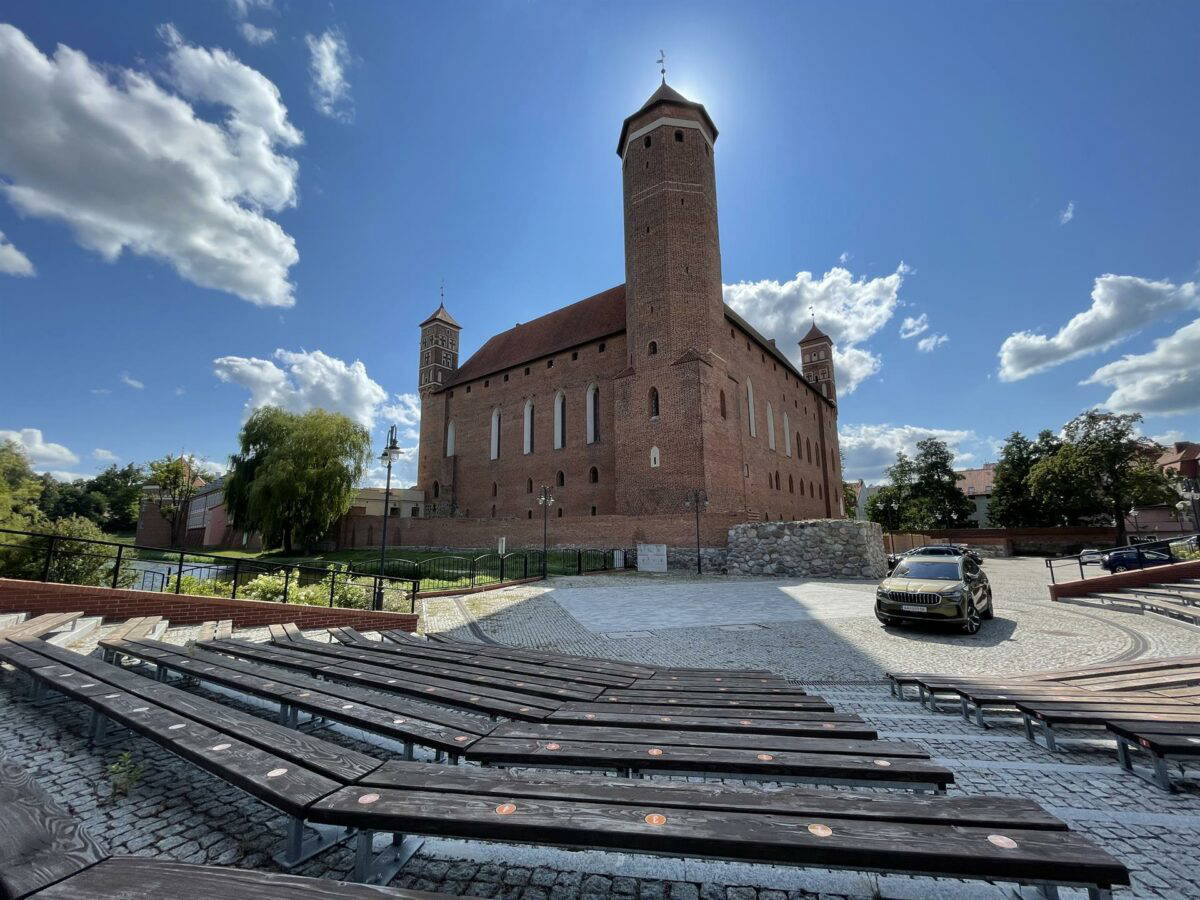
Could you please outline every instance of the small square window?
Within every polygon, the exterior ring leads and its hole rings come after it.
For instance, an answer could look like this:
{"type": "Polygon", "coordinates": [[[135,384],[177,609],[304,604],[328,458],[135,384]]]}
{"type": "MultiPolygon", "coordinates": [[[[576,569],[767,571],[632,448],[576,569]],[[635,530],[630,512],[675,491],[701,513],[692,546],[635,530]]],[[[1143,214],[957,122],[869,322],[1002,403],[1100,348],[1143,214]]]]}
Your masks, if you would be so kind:
{"type": "Polygon", "coordinates": [[[530,367],[525,367],[524,372],[525,377],[530,375],[530,367]]]}
{"type": "Polygon", "coordinates": [[[605,342],[601,342],[598,346],[598,353],[604,353],[606,348],[605,342]]]}
{"type": "Polygon", "coordinates": [[[552,368],[554,364],[554,360],[553,359],[549,359],[546,363],[546,367],[547,369],[552,368]]]}
{"type": "Polygon", "coordinates": [[[466,388],[466,393],[470,393],[472,388],[469,384],[466,388]]]}
{"type": "Polygon", "coordinates": [[[504,382],[508,382],[509,378],[509,374],[507,373],[506,372],[503,376],[503,380],[504,382]]]}
{"type": "Polygon", "coordinates": [[[572,361],[577,361],[578,359],[578,353],[576,350],[574,353],[573,351],[571,357],[572,361]]]}
{"type": "Polygon", "coordinates": [[[490,386],[490,381],[486,379],[485,380],[482,387],[486,388],[490,386]]]}

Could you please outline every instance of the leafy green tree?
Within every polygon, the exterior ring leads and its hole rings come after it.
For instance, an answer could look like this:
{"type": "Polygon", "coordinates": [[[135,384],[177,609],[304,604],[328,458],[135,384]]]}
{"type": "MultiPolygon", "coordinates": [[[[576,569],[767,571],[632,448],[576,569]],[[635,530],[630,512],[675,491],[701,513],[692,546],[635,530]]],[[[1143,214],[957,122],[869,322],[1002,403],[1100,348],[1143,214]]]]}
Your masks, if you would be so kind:
{"type": "Polygon", "coordinates": [[[369,432],[345,416],[319,409],[296,415],[273,407],[263,407],[252,414],[243,427],[239,440],[239,453],[231,458],[231,469],[225,485],[226,509],[235,528],[262,533],[266,546],[281,546],[289,554],[297,545],[310,550],[349,509],[371,453],[369,432]]]}
{"type": "Polygon", "coordinates": [[[102,526],[108,532],[133,532],[136,528],[143,488],[146,480],[146,472],[139,466],[131,463],[120,468],[114,463],[88,481],[88,487],[91,492],[104,498],[106,513],[102,526]]]}
{"type": "Polygon", "coordinates": [[[931,437],[918,442],[916,455],[913,461],[913,482],[903,522],[905,529],[912,530],[973,527],[971,516],[975,509],[973,502],[965,496],[957,483],[962,478],[953,469],[953,453],[945,442],[931,437]]]}
{"type": "Polygon", "coordinates": [[[1061,446],[1061,441],[1049,430],[1043,430],[1035,441],[1031,441],[1019,432],[1013,432],[1005,442],[996,467],[992,493],[988,511],[988,517],[1000,527],[1043,527],[1059,524],[1063,509],[1056,499],[1057,494],[1047,492],[1047,485],[1043,484],[1041,491],[1033,491],[1030,480],[1031,472],[1038,463],[1054,455],[1061,446]]]}
{"type": "MultiPolygon", "coordinates": [[[[112,566],[117,551],[112,546],[91,541],[105,541],[105,535],[92,520],[77,516],[71,516],[48,523],[40,523],[37,528],[38,535],[27,539],[18,546],[8,548],[3,561],[3,571],[14,578],[41,579],[44,571],[48,581],[76,585],[109,585],[112,580],[112,566]],[[57,535],[48,570],[46,567],[48,541],[40,535],[57,535]]],[[[118,581],[127,584],[127,578],[118,581]]],[[[123,575],[133,576],[131,571],[123,575]]]]}
{"type": "Polygon", "coordinates": [[[1073,445],[1063,445],[1057,452],[1034,464],[1027,479],[1030,490],[1042,512],[1039,524],[1048,527],[1075,526],[1091,524],[1104,512],[1093,476],[1083,455],[1073,445]]]}
{"type": "Polygon", "coordinates": [[[158,488],[158,513],[169,523],[171,544],[176,547],[181,544],[185,528],[188,507],[197,490],[210,480],[219,476],[204,469],[192,455],[185,457],[181,454],[177,457],[166,456],[148,463],[149,473],[148,484],[158,488]]]}
{"type": "Polygon", "coordinates": [[[71,482],[61,482],[48,473],[44,473],[40,478],[42,485],[42,492],[38,502],[39,508],[46,517],[52,521],[72,517],[84,517],[101,527],[106,520],[108,513],[108,501],[104,495],[92,489],[90,479],[77,479],[71,482]]]}
{"type": "Polygon", "coordinates": [[[10,440],[0,442],[0,527],[21,530],[27,530],[41,521],[43,516],[37,504],[42,491],[42,483],[32,470],[20,445],[10,440]]]}
{"type": "Polygon", "coordinates": [[[901,530],[903,499],[902,493],[893,486],[889,485],[881,488],[870,496],[865,505],[865,513],[869,521],[878,523],[887,531],[897,532],[901,530]]]}

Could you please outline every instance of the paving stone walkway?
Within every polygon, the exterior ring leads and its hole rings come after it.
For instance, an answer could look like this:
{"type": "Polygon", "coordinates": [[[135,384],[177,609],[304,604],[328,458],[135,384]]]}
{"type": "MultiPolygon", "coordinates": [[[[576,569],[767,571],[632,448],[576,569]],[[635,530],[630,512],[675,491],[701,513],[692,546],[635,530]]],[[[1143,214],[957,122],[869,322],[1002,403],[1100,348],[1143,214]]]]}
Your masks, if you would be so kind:
{"type": "MultiPolygon", "coordinates": [[[[1014,794],[1032,797],[1123,860],[1134,872],[1134,889],[1119,896],[1200,897],[1200,782],[1183,782],[1180,792],[1168,795],[1119,771],[1112,748],[1093,731],[1075,732],[1057,755],[1027,742],[1017,724],[1000,721],[987,730],[891,697],[880,679],[886,668],[1009,673],[1147,655],[1200,654],[1200,630],[1174,622],[1087,606],[1048,603],[1040,560],[989,560],[986,565],[996,591],[998,617],[975,640],[961,635],[884,630],[872,619],[867,586],[822,582],[817,589],[781,579],[659,578],[623,575],[571,578],[426,605],[426,628],[467,640],[483,635],[502,642],[676,665],[749,666],[779,670],[847,712],[858,712],[889,739],[916,741],[958,776],[951,794],[1014,794]],[[717,625],[697,621],[687,596],[702,596],[709,610],[718,601],[752,613],[804,598],[802,612],[791,619],[728,614],[717,625]],[[821,609],[820,595],[835,589],[851,595],[830,602],[863,604],[858,610],[821,609]],[[630,614],[614,621],[612,610],[622,594],[630,614]],[[640,612],[656,607],[654,618],[639,619],[640,612]]],[[[272,870],[284,823],[283,817],[140,738],[125,736],[97,750],[86,747],[87,719],[76,703],[35,706],[23,699],[22,684],[11,674],[0,682],[0,753],[25,766],[115,852],[272,870]],[[114,796],[108,770],[125,751],[143,768],[141,777],[125,796],[114,796]]],[[[672,859],[600,852],[430,839],[392,884],[424,890],[515,900],[794,900],[801,897],[1012,897],[1012,888],[941,880],[672,859]]],[[[354,862],[348,846],[330,850],[303,866],[300,874],[346,879],[354,862]]],[[[385,758],[397,747],[337,726],[320,732],[330,740],[385,758]]],[[[222,693],[199,691],[270,718],[271,711],[222,693]]],[[[194,636],[194,628],[176,628],[165,639],[181,643],[194,636]]],[[[78,649],[91,650],[103,630],[78,649]]]]}

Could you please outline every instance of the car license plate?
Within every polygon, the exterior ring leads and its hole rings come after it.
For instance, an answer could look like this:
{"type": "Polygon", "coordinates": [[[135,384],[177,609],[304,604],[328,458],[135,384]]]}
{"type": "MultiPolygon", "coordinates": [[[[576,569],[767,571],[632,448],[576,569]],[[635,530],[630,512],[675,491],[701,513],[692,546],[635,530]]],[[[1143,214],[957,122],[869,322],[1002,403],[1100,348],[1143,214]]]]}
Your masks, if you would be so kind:
{"type": "Polygon", "coordinates": [[[917,612],[922,612],[926,611],[927,607],[921,605],[909,604],[902,604],[900,608],[904,611],[917,612]]]}

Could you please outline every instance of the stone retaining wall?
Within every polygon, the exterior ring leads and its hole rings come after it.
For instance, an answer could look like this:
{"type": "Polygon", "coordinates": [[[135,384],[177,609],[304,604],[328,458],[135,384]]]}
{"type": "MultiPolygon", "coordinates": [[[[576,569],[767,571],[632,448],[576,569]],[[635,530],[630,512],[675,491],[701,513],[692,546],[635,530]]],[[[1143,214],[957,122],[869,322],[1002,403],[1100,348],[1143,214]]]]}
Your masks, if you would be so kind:
{"type": "Polygon", "coordinates": [[[887,573],[881,526],[875,523],[850,520],[817,519],[789,522],[744,524],[730,528],[726,566],[730,575],[793,575],[818,577],[883,578],[887,573]]]}

